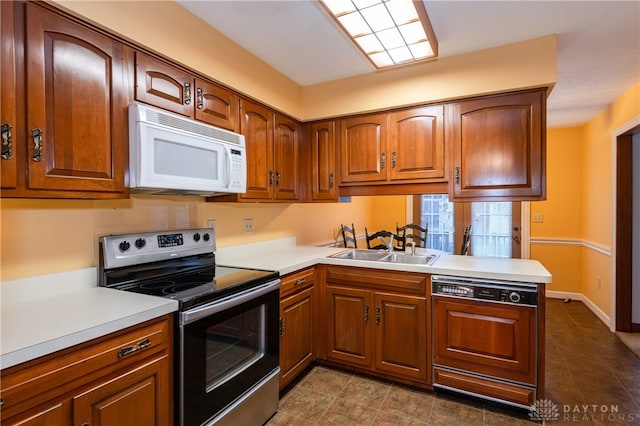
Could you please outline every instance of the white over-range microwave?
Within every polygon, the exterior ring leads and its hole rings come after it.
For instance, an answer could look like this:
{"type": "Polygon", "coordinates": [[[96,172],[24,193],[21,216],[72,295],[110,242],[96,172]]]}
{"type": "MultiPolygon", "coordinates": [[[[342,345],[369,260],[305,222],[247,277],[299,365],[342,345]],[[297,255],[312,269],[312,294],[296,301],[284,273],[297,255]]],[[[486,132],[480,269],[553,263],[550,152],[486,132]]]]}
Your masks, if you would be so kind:
{"type": "Polygon", "coordinates": [[[137,102],[132,102],[129,107],[129,135],[130,141],[129,186],[132,192],[141,193],[170,194],[184,194],[208,196],[230,193],[242,193],[246,191],[246,150],[244,136],[230,131],[205,124],[137,102]]]}

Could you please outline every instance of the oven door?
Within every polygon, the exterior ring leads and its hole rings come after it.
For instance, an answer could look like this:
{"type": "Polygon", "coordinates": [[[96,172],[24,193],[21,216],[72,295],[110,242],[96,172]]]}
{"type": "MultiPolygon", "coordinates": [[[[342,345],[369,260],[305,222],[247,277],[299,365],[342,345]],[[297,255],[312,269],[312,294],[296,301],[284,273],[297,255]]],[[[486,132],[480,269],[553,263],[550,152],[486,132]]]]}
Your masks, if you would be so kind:
{"type": "MultiPolygon", "coordinates": [[[[181,313],[179,336],[180,346],[178,356],[178,424],[186,426],[199,425],[213,420],[240,401],[251,401],[248,394],[261,391],[255,387],[277,370],[279,365],[279,338],[278,334],[280,281],[276,280],[201,307],[181,313]]],[[[276,403],[263,422],[277,410],[278,391],[276,386],[272,400],[276,403]]],[[[252,407],[242,407],[242,411],[250,411],[252,407]]]]}

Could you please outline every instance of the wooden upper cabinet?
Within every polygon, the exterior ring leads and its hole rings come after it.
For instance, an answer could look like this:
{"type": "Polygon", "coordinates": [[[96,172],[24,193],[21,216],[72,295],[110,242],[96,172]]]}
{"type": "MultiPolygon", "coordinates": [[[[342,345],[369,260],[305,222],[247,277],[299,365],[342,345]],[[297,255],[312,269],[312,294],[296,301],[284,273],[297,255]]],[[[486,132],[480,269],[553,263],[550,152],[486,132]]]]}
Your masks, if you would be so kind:
{"type": "Polygon", "coordinates": [[[235,200],[248,201],[297,201],[299,197],[299,172],[299,146],[300,130],[297,122],[262,105],[245,99],[241,99],[241,132],[245,137],[247,152],[247,187],[246,192],[238,197],[212,197],[211,201],[231,201],[235,200]]]}
{"type": "Polygon", "coordinates": [[[16,101],[16,83],[14,23],[14,2],[3,2],[0,5],[0,76],[0,115],[1,137],[2,149],[0,163],[0,182],[2,188],[17,188],[17,168],[16,151],[17,147],[15,133],[17,124],[16,101]]]}
{"type": "Polygon", "coordinates": [[[340,121],[340,155],[341,183],[350,183],[383,181],[387,180],[388,160],[387,146],[388,130],[388,114],[373,114],[365,116],[347,118],[340,121]]]}
{"type": "Polygon", "coordinates": [[[241,104],[242,119],[241,124],[241,132],[245,137],[247,152],[247,183],[246,192],[239,197],[242,199],[248,199],[269,200],[273,198],[275,175],[273,168],[273,114],[271,110],[257,103],[242,99],[241,104]]]}
{"type": "Polygon", "coordinates": [[[127,79],[125,63],[128,52],[123,44],[64,17],[28,2],[26,9],[26,54],[25,61],[27,117],[23,134],[28,142],[28,188],[41,190],[125,192],[124,176],[128,155],[127,110],[128,102],[127,79]]]}
{"type": "Polygon", "coordinates": [[[502,201],[541,200],[546,198],[546,134],[545,111],[546,89],[493,96],[458,102],[447,106],[447,130],[446,137],[452,148],[452,175],[449,180],[451,199],[459,201],[486,200],[502,201]]]}
{"type": "Polygon", "coordinates": [[[337,201],[338,197],[337,187],[336,164],[335,129],[335,121],[331,121],[314,122],[311,126],[310,138],[311,194],[312,201],[337,201]]]}
{"type": "Polygon", "coordinates": [[[294,120],[277,113],[274,116],[274,167],[274,198],[277,200],[291,200],[293,201],[298,199],[298,187],[299,135],[300,133],[298,124],[294,120]]]}
{"type": "Polygon", "coordinates": [[[194,77],[190,74],[165,62],[140,52],[135,52],[135,58],[136,76],[135,99],[142,102],[170,111],[190,117],[193,116],[194,77]]]}
{"type": "Polygon", "coordinates": [[[195,119],[219,127],[235,132],[240,132],[239,107],[239,96],[215,84],[196,78],[195,115],[195,119]]]}
{"type": "Polygon", "coordinates": [[[239,128],[239,96],[215,84],[202,79],[176,66],[141,52],[135,52],[136,74],[135,99],[139,101],[219,127],[238,132],[239,128]]]}
{"type": "Polygon", "coordinates": [[[443,122],[444,108],[441,104],[405,110],[390,113],[390,160],[390,181],[413,179],[438,179],[443,180],[445,176],[445,161],[444,128],[443,122]]]}

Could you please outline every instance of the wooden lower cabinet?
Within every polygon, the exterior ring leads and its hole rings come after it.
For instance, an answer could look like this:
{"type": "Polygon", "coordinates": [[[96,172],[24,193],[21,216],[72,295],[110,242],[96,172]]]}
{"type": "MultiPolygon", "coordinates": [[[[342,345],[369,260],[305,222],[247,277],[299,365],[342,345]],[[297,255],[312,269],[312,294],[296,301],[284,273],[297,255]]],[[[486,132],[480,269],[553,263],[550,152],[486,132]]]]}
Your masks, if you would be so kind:
{"type": "Polygon", "coordinates": [[[173,421],[173,377],[172,350],[173,318],[170,314],[155,320],[3,370],[0,392],[2,399],[1,425],[45,425],[50,426],[85,425],[119,425],[130,424],[156,426],[170,425],[173,421]]]}
{"type": "Polygon", "coordinates": [[[330,361],[347,364],[376,373],[405,379],[415,383],[430,384],[430,366],[428,350],[429,333],[426,291],[427,274],[423,274],[331,266],[327,267],[325,295],[327,338],[326,358],[330,361]]]}
{"type": "Polygon", "coordinates": [[[315,291],[315,268],[311,268],[286,276],[282,278],[281,291],[280,314],[280,390],[284,387],[316,359],[316,328],[315,324],[317,313],[315,291]]]}

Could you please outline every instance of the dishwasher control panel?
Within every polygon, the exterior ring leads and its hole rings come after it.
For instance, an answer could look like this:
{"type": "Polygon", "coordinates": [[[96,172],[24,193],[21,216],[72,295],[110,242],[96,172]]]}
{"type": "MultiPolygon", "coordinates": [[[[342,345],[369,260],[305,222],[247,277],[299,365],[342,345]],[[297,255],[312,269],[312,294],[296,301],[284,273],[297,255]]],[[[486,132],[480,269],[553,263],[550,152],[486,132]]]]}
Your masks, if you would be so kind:
{"type": "Polygon", "coordinates": [[[522,305],[537,306],[537,289],[535,285],[524,283],[515,283],[490,280],[477,280],[454,277],[432,276],[432,294],[446,296],[464,298],[485,301],[492,301],[511,304],[522,305]]]}

